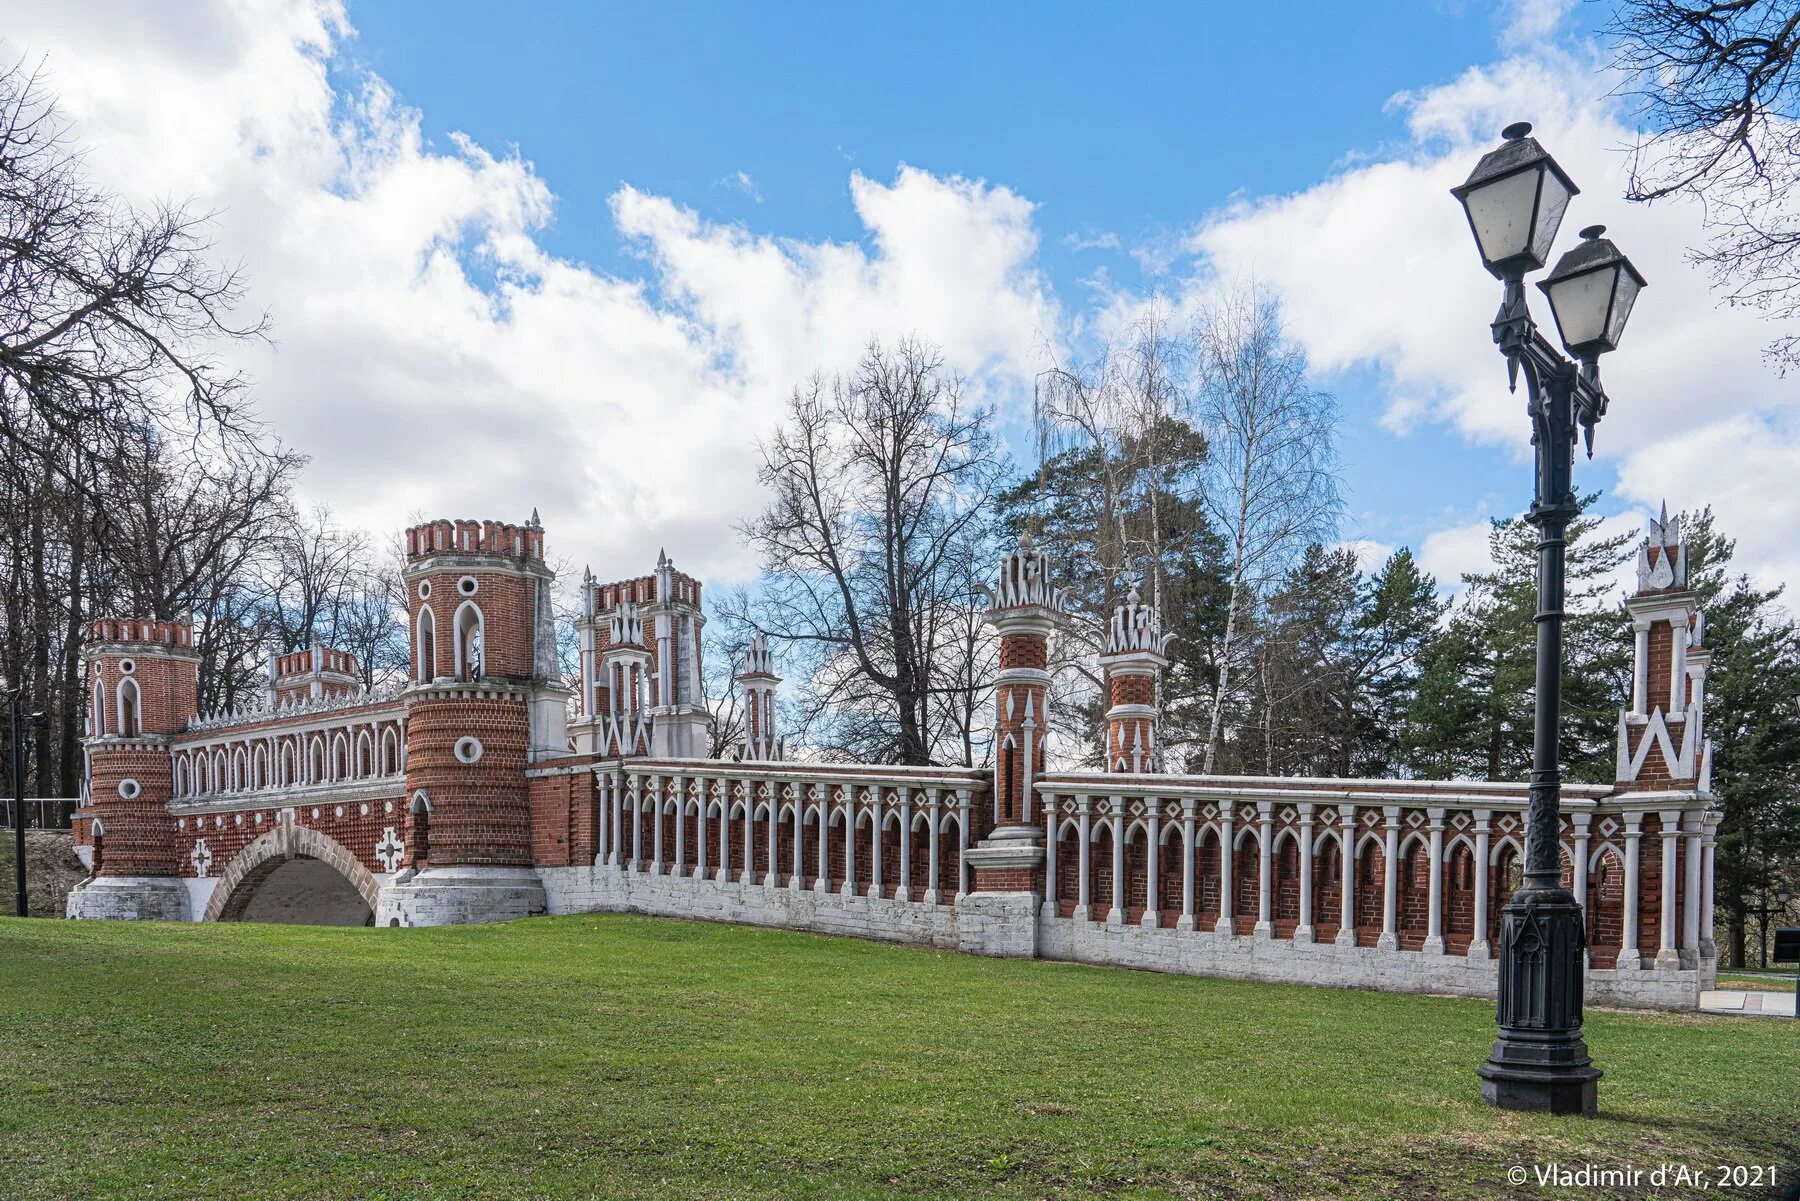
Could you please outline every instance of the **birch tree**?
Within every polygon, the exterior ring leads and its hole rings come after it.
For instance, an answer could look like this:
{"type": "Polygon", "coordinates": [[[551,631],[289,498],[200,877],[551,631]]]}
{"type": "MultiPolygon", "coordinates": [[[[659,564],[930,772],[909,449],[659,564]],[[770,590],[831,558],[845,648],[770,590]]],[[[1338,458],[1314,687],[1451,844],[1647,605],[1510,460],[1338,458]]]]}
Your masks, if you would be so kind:
{"type": "Polygon", "coordinates": [[[1209,445],[1202,494],[1213,522],[1225,540],[1230,583],[1202,773],[1212,773],[1218,761],[1234,668],[1242,655],[1241,638],[1254,604],[1311,543],[1328,540],[1339,510],[1335,448],[1335,405],[1331,397],[1310,385],[1304,352],[1286,338],[1278,301],[1252,284],[1234,287],[1205,309],[1195,329],[1194,348],[1199,385],[1196,408],[1209,445]]]}

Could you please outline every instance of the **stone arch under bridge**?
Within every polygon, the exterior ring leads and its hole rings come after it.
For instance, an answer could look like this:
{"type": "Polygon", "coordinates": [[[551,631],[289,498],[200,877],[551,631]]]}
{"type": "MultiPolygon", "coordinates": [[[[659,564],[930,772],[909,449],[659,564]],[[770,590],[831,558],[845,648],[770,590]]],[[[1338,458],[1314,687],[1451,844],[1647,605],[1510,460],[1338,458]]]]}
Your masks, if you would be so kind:
{"type": "Polygon", "coordinates": [[[203,914],[204,921],[262,921],[322,925],[371,925],[381,885],[348,848],[321,832],[294,824],[290,818],[250,842],[225,866],[203,914]]]}

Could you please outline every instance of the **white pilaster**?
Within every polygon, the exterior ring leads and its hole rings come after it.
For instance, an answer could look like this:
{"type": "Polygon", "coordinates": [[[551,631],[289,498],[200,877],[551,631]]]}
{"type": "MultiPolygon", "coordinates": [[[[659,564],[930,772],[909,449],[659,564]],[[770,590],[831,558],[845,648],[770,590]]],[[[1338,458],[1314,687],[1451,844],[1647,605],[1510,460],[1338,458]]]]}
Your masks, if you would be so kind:
{"type": "Polygon", "coordinates": [[[1314,888],[1313,873],[1314,852],[1313,843],[1315,821],[1313,803],[1303,801],[1299,807],[1300,839],[1300,891],[1299,900],[1300,910],[1299,921],[1293,935],[1294,942],[1313,943],[1315,936],[1313,921],[1314,888]]]}
{"type": "Polygon", "coordinates": [[[1638,945],[1639,928],[1641,919],[1640,867],[1642,815],[1638,813],[1625,814],[1625,864],[1621,948],[1617,965],[1620,970],[1635,970],[1641,966],[1641,951],[1638,945]]]}
{"type": "Polygon", "coordinates": [[[1177,930],[1192,930],[1195,925],[1194,864],[1195,854],[1195,801],[1191,797],[1182,799],[1183,893],[1182,912],[1177,924],[1177,930]]]}
{"type": "Polygon", "coordinates": [[[1399,869],[1398,850],[1399,807],[1385,805],[1383,924],[1377,943],[1379,949],[1397,949],[1397,889],[1399,869]]]}
{"type": "Polygon", "coordinates": [[[1234,877],[1235,850],[1233,820],[1234,815],[1230,802],[1221,802],[1220,807],[1220,914],[1214,931],[1222,935],[1235,936],[1234,877]]]}
{"type": "Polygon", "coordinates": [[[1677,943],[1676,914],[1677,890],[1677,842],[1681,814],[1679,810],[1659,811],[1661,822],[1661,856],[1660,943],[1655,962],[1657,968],[1671,969],[1679,967],[1680,959],[1677,943]]]}
{"type": "Polygon", "coordinates": [[[1112,843],[1112,903],[1106,918],[1108,925],[1123,925],[1125,911],[1124,845],[1126,833],[1124,805],[1122,796],[1114,795],[1111,799],[1112,843]]]}
{"type": "Polygon", "coordinates": [[[1490,921],[1490,874],[1491,810],[1476,810],[1474,814],[1476,825],[1475,830],[1474,913],[1472,939],[1468,951],[1468,959],[1491,959],[1491,948],[1488,933],[1490,921]]]}
{"type": "Polygon", "coordinates": [[[1429,840],[1428,855],[1430,877],[1428,887],[1428,925],[1427,936],[1422,948],[1424,953],[1442,954],[1444,950],[1443,925],[1444,808],[1431,808],[1427,810],[1429,821],[1428,832],[1429,840]]]}
{"type": "Polygon", "coordinates": [[[1339,823],[1340,879],[1340,921],[1335,943],[1340,946],[1354,946],[1356,942],[1355,915],[1355,846],[1357,835],[1356,811],[1354,805],[1338,805],[1339,823]]]}
{"type": "Polygon", "coordinates": [[[1148,825],[1147,835],[1146,884],[1146,904],[1139,924],[1146,927],[1156,927],[1160,924],[1159,869],[1160,841],[1162,830],[1160,803],[1155,797],[1148,797],[1146,818],[1148,825]]]}
{"type": "Polygon", "coordinates": [[[1079,920],[1091,920],[1090,878],[1091,856],[1091,799],[1083,794],[1077,798],[1078,814],[1078,841],[1079,845],[1077,902],[1073,917],[1079,920]]]}

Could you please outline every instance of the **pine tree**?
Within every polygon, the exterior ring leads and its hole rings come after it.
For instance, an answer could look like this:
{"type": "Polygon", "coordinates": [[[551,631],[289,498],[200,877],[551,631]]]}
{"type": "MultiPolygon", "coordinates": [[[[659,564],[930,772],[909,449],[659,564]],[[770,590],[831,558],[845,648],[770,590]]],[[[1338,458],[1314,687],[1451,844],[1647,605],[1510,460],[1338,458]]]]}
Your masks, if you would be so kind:
{"type": "Polygon", "coordinates": [[[1778,604],[1782,588],[1760,589],[1745,575],[1729,571],[1736,544],[1717,532],[1710,509],[1681,516],[1688,548],[1690,583],[1707,623],[1705,642],[1712,655],[1708,676],[1706,733],[1714,744],[1712,784],[1724,805],[1715,864],[1715,899],[1726,928],[1726,956],[1733,966],[1746,965],[1752,904],[1759,908],[1783,887],[1792,889],[1800,877],[1800,806],[1794,803],[1800,784],[1800,628],[1778,604]]]}
{"type": "MultiPolygon", "coordinates": [[[[1456,639],[1428,656],[1432,701],[1452,706],[1439,716],[1416,706],[1410,722],[1420,758],[1411,765],[1422,774],[1472,774],[1494,780],[1525,779],[1531,768],[1535,687],[1537,530],[1522,518],[1494,521],[1488,542],[1493,570],[1463,576],[1469,592],[1452,625],[1456,639]],[[1451,690],[1459,685],[1480,706],[1472,722],[1465,702],[1456,701],[1451,690]],[[1475,756],[1455,751],[1451,737],[1468,737],[1475,756]]],[[[1621,605],[1613,598],[1618,570],[1626,560],[1632,535],[1600,536],[1598,517],[1580,516],[1570,523],[1567,535],[1562,678],[1562,762],[1566,779],[1601,783],[1613,779],[1617,709],[1629,679],[1631,642],[1621,605]]],[[[1583,510],[1596,498],[1591,495],[1582,499],[1583,510]]]]}

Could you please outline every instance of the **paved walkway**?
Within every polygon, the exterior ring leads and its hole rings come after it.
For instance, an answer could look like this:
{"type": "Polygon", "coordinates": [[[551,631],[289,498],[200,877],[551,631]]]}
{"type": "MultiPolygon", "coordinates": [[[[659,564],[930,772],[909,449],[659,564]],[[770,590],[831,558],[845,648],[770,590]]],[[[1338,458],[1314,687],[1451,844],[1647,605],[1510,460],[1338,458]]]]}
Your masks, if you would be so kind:
{"type": "Polygon", "coordinates": [[[1700,1009],[1704,1012],[1751,1016],[1782,1016],[1791,1018],[1795,1016],[1796,994],[1776,992],[1719,990],[1701,992],[1700,1009]]]}

